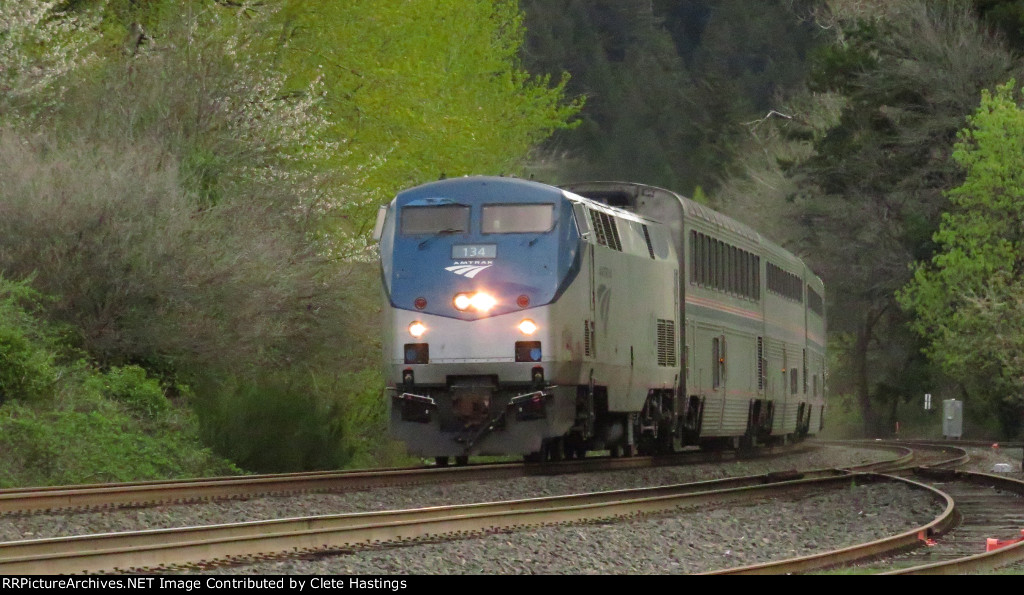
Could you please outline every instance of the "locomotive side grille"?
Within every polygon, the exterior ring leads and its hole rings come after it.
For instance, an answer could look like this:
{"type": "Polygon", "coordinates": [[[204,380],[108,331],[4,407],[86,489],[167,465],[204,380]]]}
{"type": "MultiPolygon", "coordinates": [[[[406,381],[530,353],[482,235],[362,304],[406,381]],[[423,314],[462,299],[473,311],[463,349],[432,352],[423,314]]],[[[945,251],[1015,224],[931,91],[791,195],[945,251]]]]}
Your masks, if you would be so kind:
{"type": "Polygon", "coordinates": [[[602,214],[608,228],[605,232],[609,239],[609,246],[618,251],[622,251],[621,241],[617,227],[617,223],[615,218],[607,214],[602,214]]]}
{"type": "Polygon", "coordinates": [[[593,228],[596,234],[596,237],[598,244],[606,246],[609,244],[606,237],[603,219],[600,212],[593,210],[589,210],[593,228]]]}
{"type": "Polygon", "coordinates": [[[584,320],[584,340],[585,356],[589,357],[593,357],[592,328],[592,323],[588,320],[584,320]]]}
{"type": "Polygon", "coordinates": [[[807,350],[803,348],[802,359],[803,357],[802,363],[803,391],[806,395],[808,389],[807,358],[807,350]]]}
{"type": "MultiPolygon", "coordinates": [[[[649,252],[651,258],[655,260],[655,255],[648,228],[646,225],[642,225],[642,228],[644,236],[649,252]]],[[[676,283],[676,287],[678,287],[678,283],[676,283]]]]}
{"type": "Polygon", "coordinates": [[[618,231],[615,217],[603,212],[594,210],[590,210],[590,216],[596,236],[598,244],[606,246],[621,252],[622,248],[621,239],[618,231]]]}
{"type": "Polygon", "coordinates": [[[676,365],[675,321],[671,320],[657,319],[657,351],[658,365],[669,367],[676,365]]]}
{"type": "Polygon", "coordinates": [[[765,367],[764,346],[763,337],[757,337],[757,363],[758,385],[758,390],[763,390],[765,387],[765,367]]]}

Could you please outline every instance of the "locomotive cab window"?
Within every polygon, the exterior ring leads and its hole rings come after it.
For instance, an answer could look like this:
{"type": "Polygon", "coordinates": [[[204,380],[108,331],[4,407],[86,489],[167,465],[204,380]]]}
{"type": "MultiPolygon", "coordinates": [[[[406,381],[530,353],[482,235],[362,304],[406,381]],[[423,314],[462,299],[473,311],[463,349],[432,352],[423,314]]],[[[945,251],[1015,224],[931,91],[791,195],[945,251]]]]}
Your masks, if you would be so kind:
{"type": "Polygon", "coordinates": [[[554,204],[532,204],[530,205],[485,205],[482,209],[481,231],[485,234],[498,233],[541,233],[549,231],[553,228],[554,220],[554,204]]]}
{"type": "Polygon", "coordinates": [[[432,234],[443,233],[462,233],[469,230],[470,214],[470,207],[462,205],[437,205],[435,206],[407,206],[402,209],[401,218],[401,232],[406,235],[432,234]]]}

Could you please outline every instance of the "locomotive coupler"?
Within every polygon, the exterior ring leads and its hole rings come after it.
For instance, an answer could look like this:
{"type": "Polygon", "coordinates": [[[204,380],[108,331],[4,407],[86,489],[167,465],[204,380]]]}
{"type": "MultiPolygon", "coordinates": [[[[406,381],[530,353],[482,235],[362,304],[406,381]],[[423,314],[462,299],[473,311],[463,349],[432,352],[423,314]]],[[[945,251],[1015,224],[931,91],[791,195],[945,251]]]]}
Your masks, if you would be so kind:
{"type": "Polygon", "coordinates": [[[502,412],[487,423],[482,425],[479,430],[469,436],[464,435],[456,437],[455,441],[464,445],[467,450],[471,448],[482,439],[496,430],[505,428],[505,423],[506,413],[502,412]]]}
{"type": "Polygon", "coordinates": [[[526,421],[537,420],[546,418],[546,407],[551,398],[551,395],[542,391],[532,392],[514,397],[509,401],[508,410],[515,412],[517,421],[526,421]]]}
{"type": "Polygon", "coordinates": [[[430,423],[437,410],[437,404],[435,400],[429,396],[425,396],[408,393],[392,396],[393,400],[397,401],[396,405],[399,407],[402,421],[407,421],[421,423],[430,423]]]}
{"type": "Polygon", "coordinates": [[[450,384],[452,414],[467,428],[476,427],[487,424],[489,420],[490,404],[496,390],[496,381],[489,377],[460,377],[450,384]]]}
{"type": "Polygon", "coordinates": [[[537,391],[513,397],[505,410],[484,424],[472,435],[463,435],[456,437],[455,441],[463,445],[468,449],[472,447],[494,431],[505,429],[507,416],[514,411],[517,421],[532,421],[546,418],[546,405],[552,396],[542,391],[537,391]]]}

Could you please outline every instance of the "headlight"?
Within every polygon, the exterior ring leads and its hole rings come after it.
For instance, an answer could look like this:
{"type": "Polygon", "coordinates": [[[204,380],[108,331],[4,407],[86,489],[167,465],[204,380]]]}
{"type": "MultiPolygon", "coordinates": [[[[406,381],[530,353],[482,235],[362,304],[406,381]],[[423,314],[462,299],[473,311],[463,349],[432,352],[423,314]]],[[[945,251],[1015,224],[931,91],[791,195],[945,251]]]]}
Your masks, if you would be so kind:
{"type": "Polygon", "coordinates": [[[459,294],[455,296],[453,303],[454,303],[455,308],[461,311],[464,311],[470,307],[471,303],[471,297],[467,294],[459,294]]]}
{"type": "Polygon", "coordinates": [[[411,336],[415,338],[420,338],[424,334],[427,329],[421,322],[415,321],[409,325],[408,329],[411,336]]]}
{"type": "Polygon", "coordinates": [[[523,333],[527,335],[531,335],[535,333],[538,327],[532,320],[524,319],[518,326],[519,330],[523,333]]]}
{"type": "Polygon", "coordinates": [[[480,312],[487,312],[493,308],[497,302],[493,296],[481,291],[473,294],[461,293],[456,295],[453,301],[454,306],[460,311],[464,311],[471,307],[480,312]]]}

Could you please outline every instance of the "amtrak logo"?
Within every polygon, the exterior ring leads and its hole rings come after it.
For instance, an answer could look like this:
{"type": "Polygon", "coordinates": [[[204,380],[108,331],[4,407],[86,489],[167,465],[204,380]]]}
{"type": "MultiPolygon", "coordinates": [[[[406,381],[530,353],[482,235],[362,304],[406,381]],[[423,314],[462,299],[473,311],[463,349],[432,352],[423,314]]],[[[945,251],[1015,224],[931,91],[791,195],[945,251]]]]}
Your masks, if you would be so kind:
{"type": "Polygon", "coordinates": [[[454,266],[446,267],[446,270],[458,275],[471,279],[478,275],[481,272],[493,266],[493,262],[481,261],[474,262],[457,262],[454,266]]]}

